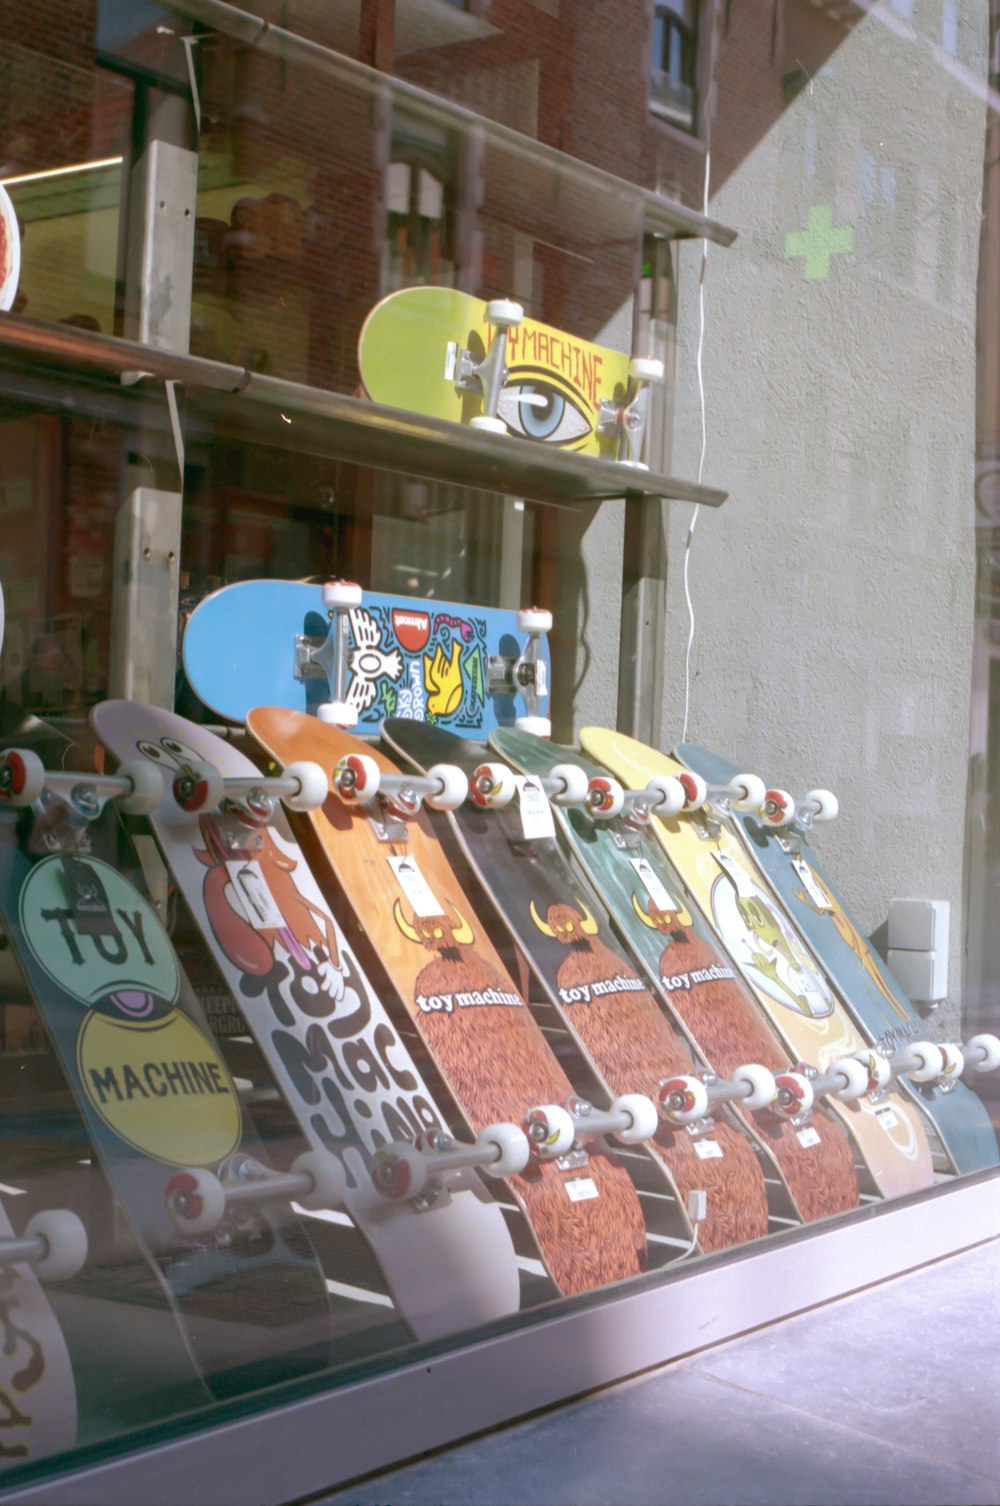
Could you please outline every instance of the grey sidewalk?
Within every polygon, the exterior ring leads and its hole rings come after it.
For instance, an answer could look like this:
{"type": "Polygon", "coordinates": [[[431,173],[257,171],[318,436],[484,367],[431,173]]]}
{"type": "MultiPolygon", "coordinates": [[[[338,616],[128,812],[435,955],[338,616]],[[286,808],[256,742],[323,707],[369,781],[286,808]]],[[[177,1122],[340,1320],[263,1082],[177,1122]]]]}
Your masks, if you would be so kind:
{"type": "Polygon", "coordinates": [[[977,1503],[1000,1506],[1000,1241],[993,1242],[692,1357],[546,1414],[317,1500],[316,1506],[627,1506],[796,1506],[800,1504],[918,1506],[922,1503],[977,1503]]]}

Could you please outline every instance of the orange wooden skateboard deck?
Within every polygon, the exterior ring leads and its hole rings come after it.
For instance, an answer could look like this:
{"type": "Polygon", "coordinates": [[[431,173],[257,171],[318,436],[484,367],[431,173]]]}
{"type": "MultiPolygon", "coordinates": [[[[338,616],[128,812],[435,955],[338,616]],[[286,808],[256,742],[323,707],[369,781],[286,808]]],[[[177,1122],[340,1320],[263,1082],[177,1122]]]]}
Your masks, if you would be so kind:
{"type": "MultiPolygon", "coordinates": [[[[574,1090],[494,949],[473,918],[473,909],[423,814],[397,820],[383,802],[347,805],[334,792],[332,773],[340,758],[361,752],[374,759],[383,773],[399,773],[392,761],[352,736],[300,713],[263,707],[248,713],[248,731],[280,766],[305,758],[326,769],[331,792],[322,808],[296,818],[301,845],[329,899],[349,904],[423,1041],[467,1126],[477,1133],[499,1120],[524,1126],[534,1108],[570,1101],[574,1090]]],[[[527,1218],[545,1266],[563,1294],[578,1293],[641,1273],[646,1263],[646,1233],[638,1195],[626,1171],[593,1138],[580,1138],[570,1154],[553,1160],[533,1155],[526,1169],[506,1181],[527,1218]]]]}

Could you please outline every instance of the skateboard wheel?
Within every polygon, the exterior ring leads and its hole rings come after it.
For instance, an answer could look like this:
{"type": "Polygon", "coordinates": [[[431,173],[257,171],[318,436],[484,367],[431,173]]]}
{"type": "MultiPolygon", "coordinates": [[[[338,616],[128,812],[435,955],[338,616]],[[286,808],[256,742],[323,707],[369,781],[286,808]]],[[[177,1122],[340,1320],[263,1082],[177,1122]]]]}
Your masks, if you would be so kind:
{"type": "Polygon", "coordinates": [[[759,813],[762,824],[767,827],[780,828],[790,824],[795,814],[795,802],[788,792],[778,789],[768,789],[759,808],[759,813]]]}
{"type": "Polygon", "coordinates": [[[424,1155],[417,1147],[408,1142],[394,1142],[381,1148],[376,1157],[372,1170],[373,1183],[383,1196],[393,1200],[418,1197],[428,1181],[428,1169],[424,1155]]]}
{"type": "Polygon", "coordinates": [[[659,775],[648,780],[644,793],[650,798],[652,810],[657,814],[665,817],[674,815],[690,805],[691,792],[684,788],[683,779],[659,775]]]}
{"type": "Polygon", "coordinates": [[[34,1264],[34,1270],[41,1280],[49,1282],[65,1281],[78,1274],[86,1262],[88,1251],[88,1237],[84,1226],[78,1215],[67,1209],[48,1209],[35,1214],[29,1221],[25,1229],[25,1236],[43,1236],[48,1246],[47,1254],[34,1264]]]}
{"type": "Polygon", "coordinates": [[[547,718],[535,715],[525,715],[515,718],[515,728],[541,738],[547,739],[551,737],[551,721],[547,718]]]}
{"type": "Polygon", "coordinates": [[[333,789],[343,803],[350,805],[367,803],[377,794],[380,783],[380,767],[373,758],[365,754],[350,754],[340,759],[333,772],[333,789]]]}
{"type": "Polygon", "coordinates": [[[830,790],[816,789],[808,792],[805,797],[805,803],[812,803],[817,805],[818,809],[812,813],[812,819],[817,822],[827,821],[835,819],[839,812],[839,803],[836,796],[830,790]]]}
{"type": "Polygon", "coordinates": [[[469,423],[470,428],[483,432],[506,436],[508,432],[508,426],[502,419],[487,415],[479,415],[472,418],[469,423]]]}
{"type": "Polygon", "coordinates": [[[284,802],[292,811],[305,811],[315,809],[322,805],[329,791],[327,776],[319,765],[312,761],[304,760],[291,763],[285,769],[285,778],[297,780],[299,784],[298,794],[284,796],[284,802]]]}
{"type": "Polygon", "coordinates": [[[506,765],[487,761],[476,768],[468,782],[468,792],[473,801],[482,808],[502,808],[510,804],[517,790],[513,773],[506,765]]]}
{"type": "Polygon", "coordinates": [[[684,808],[692,811],[702,808],[707,798],[707,783],[699,774],[686,770],[677,776],[677,781],[682,787],[685,798],[684,808]]]}
{"type": "Polygon", "coordinates": [[[343,1202],[347,1188],[346,1173],[340,1160],[330,1152],[313,1149],[299,1154],[292,1162],[290,1170],[295,1175],[307,1175],[312,1178],[313,1188],[311,1192],[297,1196],[296,1201],[309,1211],[320,1211],[334,1208],[343,1202]]]}
{"type": "Polygon", "coordinates": [[[708,1094],[704,1084],[699,1079],[689,1075],[680,1075],[661,1082],[658,1093],[660,1112],[669,1122],[682,1125],[696,1122],[705,1117],[709,1108],[708,1094]]]}
{"type": "Polygon", "coordinates": [[[189,1168],[175,1174],[167,1184],[166,1195],[170,1216],[182,1231],[188,1233],[209,1232],[217,1227],[225,1215],[225,1193],[219,1178],[207,1168],[189,1168]]]}
{"type": "Polygon", "coordinates": [[[482,1166],[483,1171],[492,1177],[504,1177],[516,1175],[523,1171],[530,1160],[531,1144],[527,1136],[519,1126],[511,1123],[498,1123],[487,1126],[477,1137],[476,1145],[484,1149],[495,1147],[499,1153],[497,1158],[482,1166]]]}
{"type": "Polygon", "coordinates": [[[608,776],[596,776],[589,781],[586,803],[588,812],[594,820],[611,820],[620,813],[624,805],[624,790],[618,781],[608,776]]]}
{"type": "Polygon", "coordinates": [[[485,309],[485,319],[488,324],[501,328],[505,328],[518,325],[524,320],[524,310],[522,305],[516,301],[504,299],[495,299],[488,302],[485,309]]]}
{"type": "Polygon", "coordinates": [[[225,791],[224,779],[216,766],[208,762],[196,762],[182,767],[173,778],[171,788],[172,797],[180,809],[189,815],[216,808],[222,799],[225,791]]]}
{"type": "Polygon", "coordinates": [[[586,801],[589,790],[589,781],[587,776],[579,766],[572,764],[556,764],[550,771],[549,778],[562,782],[562,788],[549,797],[552,803],[559,806],[568,806],[581,805],[586,801]]]}
{"type": "Polygon", "coordinates": [[[610,1106],[611,1113],[625,1112],[630,1116],[631,1122],[627,1128],[614,1131],[614,1138],[624,1145],[638,1144],[654,1137],[659,1127],[659,1116],[655,1106],[651,1099],[642,1094],[627,1094],[614,1099],[610,1106]]]}
{"type": "Polygon", "coordinates": [[[0,774],[0,796],[6,804],[17,807],[29,805],[41,795],[45,781],[45,768],[39,756],[29,750],[10,749],[4,754],[0,774]]]}
{"type": "Polygon", "coordinates": [[[553,625],[553,617],[550,611],[536,607],[518,609],[516,616],[516,626],[519,633],[533,634],[551,632],[553,625]]]}
{"type": "Polygon", "coordinates": [[[559,1105],[544,1105],[531,1110],[526,1119],[527,1136],[537,1155],[544,1159],[555,1158],[568,1152],[575,1142],[576,1132],[572,1117],[566,1109],[559,1105]]]}
{"type": "Polygon", "coordinates": [[[470,787],[468,776],[457,766],[445,763],[433,765],[427,772],[427,778],[440,781],[440,788],[437,792],[426,794],[424,798],[429,808],[437,810],[453,810],[461,806],[469,795],[470,787]]]}
{"type": "Polygon", "coordinates": [[[748,1095],[739,1100],[739,1106],[748,1110],[759,1110],[769,1107],[773,1102],[777,1094],[777,1087],[773,1073],[762,1065],[754,1063],[740,1065],[733,1073],[732,1079],[735,1084],[749,1086],[751,1090],[748,1095]]]}
{"type": "Polygon", "coordinates": [[[867,1091],[872,1092],[887,1088],[892,1078],[892,1066],[885,1056],[873,1049],[857,1054],[855,1059],[859,1061],[868,1074],[868,1086],[867,1091]]]}
{"type": "Polygon", "coordinates": [[[629,374],[631,378],[642,381],[659,382],[663,380],[664,374],[664,367],[663,362],[656,358],[640,357],[632,357],[629,366],[629,374]]]}
{"type": "Polygon", "coordinates": [[[835,1060],[829,1071],[842,1074],[846,1079],[845,1086],[833,1090],[832,1096],[840,1102],[850,1102],[860,1098],[869,1090],[869,1077],[867,1067],[853,1056],[835,1060]]]}
{"type": "Polygon", "coordinates": [[[929,1082],[943,1075],[945,1070],[944,1057],[938,1045],[925,1041],[919,1041],[909,1045],[906,1049],[908,1058],[916,1061],[916,1065],[906,1067],[906,1073],[914,1082],[929,1082]]]}
{"type": "Polygon", "coordinates": [[[329,610],[359,607],[362,603],[362,588],[356,583],[339,579],[333,579],[323,584],[322,591],[323,606],[329,610]]]}
{"type": "Polygon", "coordinates": [[[131,790],[116,798],[122,812],[129,814],[146,814],[155,809],[164,800],[165,784],[162,769],[145,759],[123,762],[117,770],[117,776],[131,784],[131,790]]]}
{"type": "Polygon", "coordinates": [[[743,773],[735,777],[729,782],[727,789],[736,810],[758,810],[763,803],[766,795],[766,785],[757,775],[743,773]]]}
{"type": "Polygon", "coordinates": [[[810,1080],[800,1072],[788,1071],[776,1075],[775,1079],[777,1090],[776,1098],[771,1106],[774,1112],[784,1118],[793,1119],[808,1112],[813,1105],[815,1096],[810,1080]]]}
{"type": "Polygon", "coordinates": [[[966,1065],[965,1058],[960,1045],[953,1042],[940,1043],[940,1048],[944,1061],[945,1068],[943,1076],[944,1080],[954,1081],[961,1077],[966,1065]]]}
{"type": "Polygon", "coordinates": [[[981,1053],[978,1060],[969,1061],[968,1065],[974,1072],[981,1073],[995,1070],[1000,1064],[1000,1040],[996,1035],[989,1033],[982,1033],[970,1038],[966,1045],[966,1049],[972,1052],[981,1053]]]}
{"type": "Polygon", "coordinates": [[[348,731],[357,725],[358,717],[356,708],[349,703],[338,701],[329,701],[318,705],[316,713],[318,720],[325,724],[335,726],[348,731]]]}

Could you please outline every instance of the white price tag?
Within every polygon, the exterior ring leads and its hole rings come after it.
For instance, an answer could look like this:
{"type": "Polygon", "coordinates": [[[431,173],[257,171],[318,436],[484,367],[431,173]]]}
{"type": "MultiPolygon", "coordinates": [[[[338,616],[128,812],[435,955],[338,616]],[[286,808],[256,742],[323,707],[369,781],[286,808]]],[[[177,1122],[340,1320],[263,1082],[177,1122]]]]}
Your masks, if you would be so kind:
{"type": "Polygon", "coordinates": [[[543,697],[548,694],[547,683],[547,667],[544,660],[538,659],[534,663],[535,677],[535,689],[536,693],[539,697],[543,697]]]}
{"type": "Polygon", "coordinates": [[[251,860],[233,860],[226,863],[232,887],[249,924],[257,930],[284,928],[286,922],[272,895],[263,872],[258,862],[251,860]]]}
{"type": "Polygon", "coordinates": [[[454,380],[457,365],[458,353],[458,347],[456,342],[448,342],[446,346],[446,354],[444,375],[445,380],[450,382],[454,380]]]}
{"type": "Polygon", "coordinates": [[[679,912],[681,907],[673,898],[661,882],[646,858],[630,858],[629,861],[644,888],[658,910],[665,912],[679,912]]]}
{"type": "Polygon", "coordinates": [[[887,1132],[892,1130],[897,1126],[899,1121],[895,1113],[891,1107],[885,1106],[876,1109],[876,1116],[879,1122],[887,1132]]]}
{"type": "Polygon", "coordinates": [[[426,917],[444,914],[443,908],[428,885],[415,861],[409,856],[389,856],[387,860],[403,892],[417,916],[426,917]]]}
{"type": "Polygon", "coordinates": [[[826,913],[831,908],[810,867],[803,859],[797,858],[792,860],[794,869],[807,893],[815,906],[826,913]]]}
{"type": "Polygon", "coordinates": [[[533,776],[515,775],[519,798],[519,808],[523,834],[526,840],[554,837],[554,822],[548,799],[542,787],[540,780],[533,776]]]}
{"type": "Polygon", "coordinates": [[[808,1126],[797,1131],[797,1138],[803,1147],[809,1148],[820,1143],[820,1136],[818,1132],[814,1127],[808,1126]]]}
{"type": "Polygon", "coordinates": [[[706,1138],[697,1138],[693,1142],[695,1153],[701,1160],[718,1159],[724,1157],[722,1148],[716,1141],[706,1138]]]}
{"type": "Polygon", "coordinates": [[[563,1184],[570,1201],[575,1203],[591,1199],[597,1198],[599,1194],[598,1187],[591,1177],[584,1176],[579,1176],[566,1180],[563,1184]]]}

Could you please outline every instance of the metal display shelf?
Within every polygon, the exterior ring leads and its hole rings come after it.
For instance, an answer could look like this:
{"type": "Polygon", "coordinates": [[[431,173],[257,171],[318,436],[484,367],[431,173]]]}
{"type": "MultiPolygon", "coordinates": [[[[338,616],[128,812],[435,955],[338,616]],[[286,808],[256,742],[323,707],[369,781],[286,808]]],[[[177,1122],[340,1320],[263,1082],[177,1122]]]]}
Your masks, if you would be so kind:
{"type": "MultiPolygon", "coordinates": [[[[12,316],[0,316],[0,368],[9,367],[15,380],[9,395],[26,395],[25,379],[46,368],[73,373],[75,397],[67,392],[58,407],[83,407],[77,391],[86,372],[116,380],[116,396],[130,403],[137,393],[149,392],[149,381],[173,382],[183,389],[185,436],[227,437],[243,443],[261,443],[336,457],[349,462],[510,495],[562,508],[616,499],[671,499],[717,507],[726,500],[726,492],[611,461],[575,454],[522,439],[481,434],[467,428],[217,362],[61,325],[52,325],[12,316]]],[[[104,384],[105,401],[113,395],[104,384]]]]}

